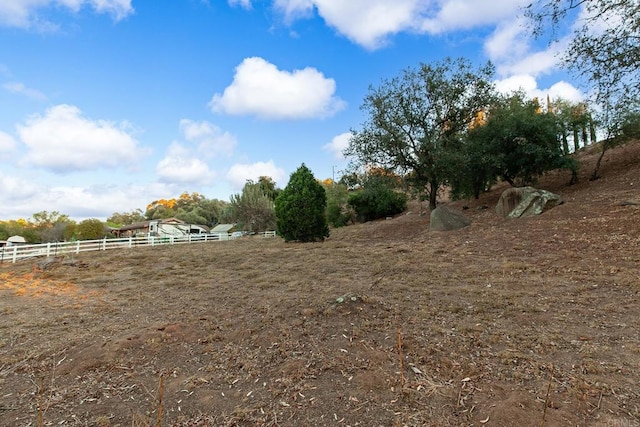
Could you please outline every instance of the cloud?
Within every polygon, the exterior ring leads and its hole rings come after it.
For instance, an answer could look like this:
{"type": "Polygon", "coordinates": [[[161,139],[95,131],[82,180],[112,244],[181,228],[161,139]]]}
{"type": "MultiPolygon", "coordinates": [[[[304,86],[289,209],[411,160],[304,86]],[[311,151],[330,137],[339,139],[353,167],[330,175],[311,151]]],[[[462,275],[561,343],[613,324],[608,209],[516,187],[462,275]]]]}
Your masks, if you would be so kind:
{"type": "Polygon", "coordinates": [[[134,12],[131,2],[133,0],[2,0],[0,3],[0,25],[28,29],[32,28],[42,31],[51,31],[56,29],[57,25],[42,17],[41,12],[48,8],[57,7],[62,7],[67,9],[73,13],[77,13],[84,7],[91,7],[95,12],[109,14],[115,21],[119,21],[125,18],[134,12]]]}
{"type": "Polygon", "coordinates": [[[26,87],[24,84],[17,82],[9,82],[4,84],[3,83],[3,88],[9,92],[23,95],[29,98],[40,101],[46,101],[48,97],[38,90],[26,87]]]}
{"type": "Polygon", "coordinates": [[[17,146],[16,142],[12,136],[8,134],[1,131],[0,132],[0,152],[8,152],[13,151],[16,147],[17,146]]]}
{"type": "Polygon", "coordinates": [[[77,221],[92,217],[104,220],[116,211],[125,212],[140,208],[144,210],[146,203],[162,198],[169,198],[181,191],[173,186],[160,183],[120,185],[50,186],[35,184],[33,180],[0,173],[0,187],[3,191],[0,195],[0,219],[7,219],[30,218],[34,213],[44,211],[57,211],[69,216],[77,221]]]}
{"type": "Polygon", "coordinates": [[[555,43],[544,50],[535,52],[522,56],[514,56],[512,60],[505,61],[496,65],[498,73],[502,75],[509,75],[530,74],[536,76],[549,73],[558,68],[559,64],[558,56],[563,49],[560,43],[555,43]]]}
{"type": "Polygon", "coordinates": [[[274,0],[274,9],[284,16],[285,22],[290,23],[298,19],[309,17],[316,11],[326,24],[353,42],[371,50],[384,46],[388,41],[389,36],[403,32],[422,34],[439,34],[451,31],[495,24],[505,19],[513,17],[522,6],[526,6],[531,0],[494,0],[490,2],[479,2],[475,0],[441,0],[437,2],[430,0],[396,0],[392,2],[387,0],[274,0]]]}
{"type": "Polygon", "coordinates": [[[205,162],[194,155],[191,150],[179,143],[173,142],[169,148],[164,158],[157,164],[156,171],[161,182],[167,183],[194,184],[202,185],[209,184],[215,179],[216,175],[205,162]]]}
{"type": "Polygon", "coordinates": [[[315,5],[314,0],[274,0],[274,8],[284,16],[286,22],[290,23],[297,19],[312,16],[315,5]]]}
{"type": "Polygon", "coordinates": [[[181,119],[178,125],[186,143],[174,141],[169,147],[165,156],[156,166],[156,172],[160,181],[166,183],[200,185],[207,185],[212,183],[217,175],[209,166],[204,159],[213,158],[219,155],[228,156],[232,155],[237,142],[235,137],[228,132],[224,132],[218,127],[210,122],[204,121],[199,122],[188,119],[181,119]]]}
{"type": "Polygon", "coordinates": [[[562,81],[556,83],[545,89],[538,88],[538,83],[533,75],[517,75],[501,80],[495,81],[497,90],[503,93],[508,94],[520,90],[524,91],[530,98],[537,98],[541,100],[546,100],[548,95],[551,100],[552,99],[562,98],[574,102],[580,102],[584,100],[584,96],[581,91],[569,83],[562,81]]]}
{"type": "Polygon", "coordinates": [[[419,24],[421,17],[425,11],[426,2],[415,0],[396,0],[392,2],[385,0],[354,0],[348,1],[316,0],[314,3],[320,16],[324,19],[327,24],[332,27],[352,41],[368,49],[375,49],[384,45],[388,36],[405,30],[414,31],[419,24]]]}
{"type": "Polygon", "coordinates": [[[293,119],[320,118],[330,116],[345,107],[345,102],[334,96],[336,85],[333,79],[325,78],[323,74],[314,68],[309,67],[291,72],[278,70],[276,66],[259,57],[251,57],[243,60],[241,64],[236,67],[236,72],[232,84],[224,90],[223,94],[215,94],[209,104],[213,112],[224,113],[235,115],[255,115],[262,118],[271,119],[293,119]]]}
{"type": "Polygon", "coordinates": [[[495,30],[485,41],[484,50],[491,61],[495,64],[498,75],[503,76],[523,75],[524,74],[538,76],[551,73],[558,69],[561,65],[559,60],[569,43],[569,38],[565,37],[551,43],[541,48],[535,45],[525,18],[517,16],[512,19],[504,21],[498,24],[495,30]]]}
{"type": "Polygon", "coordinates": [[[323,146],[323,149],[332,153],[336,159],[344,159],[343,151],[349,146],[349,141],[353,135],[349,132],[340,134],[334,137],[331,142],[323,146]]]}
{"type": "MultiPolygon", "coordinates": [[[[20,205],[31,200],[36,200],[47,194],[42,187],[29,180],[16,175],[7,175],[0,173],[0,186],[3,190],[0,196],[0,219],[16,218],[16,216],[10,216],[10,210],[20,210],[20,205]]],[[[44,210],[44,209],[29,211],[29,214],[44,210]]],[[[25,217],[22,213],[19,216],[25,217]]]]}
{"type": "Polygon", "coordinates": [[[271,177],[277,184],[281,185],[286,178],[286,175],[283,169],[276,167],[272,159],[267,162],[258,162],[251,164],[236,164],[231,167],[226,176],[227,179],[235,190],[240,191],[243,187],[247,180],[258,181],[259,177],[264,176],[271,177]]]}
{"type": "Polygon", "coordinates": [[[520,18],[500,23],[492,34],[485,40],[484,47],[485,52],[490,59],[495,62],[508,60],[514,57],[520,57],[528,53],[530,46],[530,40],[527,36],[526,23],[520,18]]]}
{"type": "Polygon", "coordinates": [[[233,7],[234,6],[239,6],[244,9],[248,10],[252,10],[252,5],[251,0],[228,0],[228,4],[233,7]]]}
{"type": "MultiPolygon", "coordinates": [[[[36,212],[43,210],[54,210],[68,215],[73,219],[81,220],[88,218],[96,218],[105,219],[116,211],[128,211],[138,208],[144,209],[144,206],[136,206],[135,203],[144,202],[140,198],[140,194],[144,194],[150,200],[154,200],[151,192],[146,188],[142,186],[120,187],[104,185],[86,187],[74,186],[63,186],[46,188],[46,192],[37,198],[38,205],[33,204],[33,208],[42,207],[31,211],[36,212]]],[[[35,203],[33,199],[28,203],[35,203]]]]}
{"type": "Polygon", "coordinates": [[[228,132],[223,132],[220,128],[213,124],[206,121],[197,122],[187,119],[182,119],[179,125],[185,139],[196,144],[198,153],[206,157],[214,157],[218,155],[224,155],[228,156],[232,154],[237,144],[236,138],[228,132]]]}
{"type": "MultiPolygon", "coordinates": [[[[511,19],[516,16],[519,10],[530,3],[530,0],[495,0],[488,2],[480,2],[476,0],[443,0],[438,2],[441,7],[436,11],[431,9],[428,17],[424,19],[420,27],[420,31],[436,34],[488,25],[494,25],[506,19],[511,19]]],[[[422,3],[433,3],[428,1],[421,2],[422,3]]]]}
{"type": "Polygon", "coordinates": [[[61,104],[48,109],[44,116],[36,115],[26,120],[25,124],[16,126],[19,138],[29,149],[22,162],[59,173],[107,168],[113,168],[134,163],[145,152],[138,145],[137,141],[128,131],[126,123],[119,125],[103,120],[92,120],[85,118],[76,106],[61,104]]]}

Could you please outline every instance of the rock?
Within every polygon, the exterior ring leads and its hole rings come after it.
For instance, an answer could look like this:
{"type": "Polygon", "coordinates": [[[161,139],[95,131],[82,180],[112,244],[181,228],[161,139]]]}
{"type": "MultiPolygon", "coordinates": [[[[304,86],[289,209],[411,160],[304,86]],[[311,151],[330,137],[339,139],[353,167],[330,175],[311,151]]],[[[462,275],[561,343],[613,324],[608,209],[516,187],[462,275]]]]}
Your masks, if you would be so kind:
{"type": "Polygon", "coordinates": [[[445,206],[438,206],[431,212],[430,219],[430,231],[447,231],[456,230],[470,225],[470,220],[461,213],[445,206]]]}
{"type": "Polygon", "coordinates": [[[532,187],[519,187],[507,189],[503,192],[495,208],[498,215],[510,218],[517,218],[538,215],[550,209],[563,203],[562,199],[559,195],[543,190],[536,189],[532,187]]]}
{"type": "Polygon", "coordinates": [[[52,269],[57,266],[60,262],[60,259],[55,257],[46,257],[46,258],[35,263],[37,269],[42,270],[42,271],[52,269]]]}

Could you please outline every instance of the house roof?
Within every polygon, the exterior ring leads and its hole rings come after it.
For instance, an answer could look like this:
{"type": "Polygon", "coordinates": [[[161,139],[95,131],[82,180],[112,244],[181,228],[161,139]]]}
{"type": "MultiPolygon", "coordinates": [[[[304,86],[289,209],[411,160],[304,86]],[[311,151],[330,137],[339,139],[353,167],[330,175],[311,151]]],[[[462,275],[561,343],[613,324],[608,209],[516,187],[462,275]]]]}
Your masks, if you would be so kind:
{"type": "MultiPolygon", "coordinates": [[[[177,218],[164,218],[166,219],[149,220],[138,222],[123,226],[114,230],[123,231],[131,230],[148,229],[151,222],[157,222],[160,224],[171,224],[186,225],[186,222],[177,218]]],[[[189,224],[195,227],[199,227],[205,230],[209,230],[207,226],[198,224],[189,224]]],[[[230,228],[234,226],[232,223],[230,228]]]]}
{"type": "Polygon", "coordinates": [[[127,225],[125,225],[115,230],[123,231],[141,229],[148,228],[149,226],[150,221],[141,221],[143,222],[138,222],[127,225]]]}
{"type": "Polygon", "coordinates": [[[227,232],[235,226],[235,224],[219,224],[209,231],[212,233],[216,233],[221,232],[219,233],[226,232],[227,232]]]}

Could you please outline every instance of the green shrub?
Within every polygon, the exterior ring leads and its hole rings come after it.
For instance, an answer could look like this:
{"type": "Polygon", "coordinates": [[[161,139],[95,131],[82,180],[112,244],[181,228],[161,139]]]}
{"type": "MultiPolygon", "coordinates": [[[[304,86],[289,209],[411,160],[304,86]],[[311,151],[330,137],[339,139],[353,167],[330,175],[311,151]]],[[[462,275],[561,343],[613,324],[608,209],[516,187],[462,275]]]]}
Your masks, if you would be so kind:
{"type": "Polygon", "coordinates": [[[86,219],[79,223],[76,230],[80,240],[95,240],[100,239],[106,236],[105,224],[98,219],[93,218],[89,219],[86,219]]]}
{"type": "Polygon", "coordinates": [[[303,163],[290,177],[288,185],[280,192],[275,201],[275,208],[278,233],[287,241],[298,241],[303,242],[320,241],[329,236],[329,231],[325,214],[326,202],[325,191],[321,184],[317,182],[312,173],[303,163]]]}
{"type": "Polygon", "coordinates": [[[331,226],[336,228],[346,226],[349,222],[351,218],[350,213],[345,211],[345,207],[333,201],[334,202],[328,202],[326,210],[327,221],[331,226]]]}
{"type": "Polygon", "coordinates": [[[405,194],[384,186],[376,186],[357,191],[350,195],[348,203],[354,210],[359,221],[364,222],[398,214],[406,210],[407,204],[407,196],[405,194]]]}
{"type": "Polygon", "coordinates": [[[330,183],[322,183],[324,190],[325,188],[327,202],[326,211],[326,215],[328,224],[333,227],[344,227],[351,219],[350,207],[347,204],[349,192],[347,187],[345,184],[332,182],[334,181],[329,179],[330,183]]]}

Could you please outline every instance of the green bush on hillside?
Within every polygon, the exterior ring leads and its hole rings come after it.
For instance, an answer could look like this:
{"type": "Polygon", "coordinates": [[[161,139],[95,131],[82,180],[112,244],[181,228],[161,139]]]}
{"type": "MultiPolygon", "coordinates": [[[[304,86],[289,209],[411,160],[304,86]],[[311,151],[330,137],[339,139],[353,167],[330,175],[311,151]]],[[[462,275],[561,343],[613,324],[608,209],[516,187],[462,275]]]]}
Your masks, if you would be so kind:
{"type": "Polygon", "coordinates": [[[407,195],[384,186],[380,185],[366,188],[352,193],[349,197],[348,203],[354,210],[359,221],[364,222],[395,215],[404,211],[407,207],[407,195]]]}

